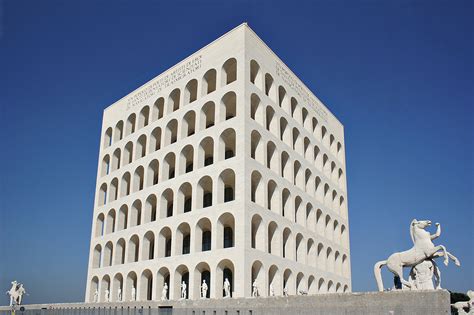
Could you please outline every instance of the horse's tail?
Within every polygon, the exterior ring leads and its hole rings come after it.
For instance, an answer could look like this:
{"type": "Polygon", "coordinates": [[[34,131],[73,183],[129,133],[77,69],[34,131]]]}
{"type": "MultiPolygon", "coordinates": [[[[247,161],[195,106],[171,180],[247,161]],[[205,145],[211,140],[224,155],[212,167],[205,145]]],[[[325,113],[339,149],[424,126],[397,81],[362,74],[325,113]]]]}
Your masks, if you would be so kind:
{"type": "Polygon", "coordinates": [[[383,291],[384,290],[382,278],[381,273],[381,267],[387,264],[387,262],[385,259],[384,261],[380,261],[375,264],[374,267],[374,273],[379,291],[383,291]]]}

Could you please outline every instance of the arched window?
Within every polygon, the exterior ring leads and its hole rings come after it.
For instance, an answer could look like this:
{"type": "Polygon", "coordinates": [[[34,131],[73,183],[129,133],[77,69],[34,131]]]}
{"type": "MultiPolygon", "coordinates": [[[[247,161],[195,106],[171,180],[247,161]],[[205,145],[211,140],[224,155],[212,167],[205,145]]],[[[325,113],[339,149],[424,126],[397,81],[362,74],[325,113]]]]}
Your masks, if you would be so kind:
{"type": "Polygon", "coordinates": [[[262,142],[261,135],[255,130],[254,129],[251,133],[251,157],[263,165],[265,164],[264,161],[264,145],[262,142]]]}
{"type": "Polygon", "coordinates": [[[139,116],[138,127],[139,129],[144,127],[148,125],[149,119],[149,111],[150,111],[148,106],[145,106],[140,112],[139,116]]]}
{"type": "Polygon", "coordinates": [[[172,238],[171,231],[169,227],[163,227],[160,232],[159,234],[158,241],[159,241],[158,246],[158,257],[170,257],[171,255],[171,244],[172,238]]]}
{"type": "Polygon", "coordinates": [[[123,128],[124,126],[123,121],[119,121],[116,125],[114,133],[114,142],[116,142],[120,141],[123,137],[123,128]]]}
{"type": "Polygon", "coordinates": [[[155,121],[163,117],[164,111],[164,99],[162,96],[155,101],[152,111],[152,121],[155,121]]]}
{"type": "Polygon", "coordinates": [[[152,272],[148,269],[147,269],[142,272],[142,273],[140,281],[140,291],[139,289],[140,295],[139,300],[143,301],[145,300],[149,301],[153,299],[152,295],[153,289],[153,276],[152,272]]]}
{"type": "Polygon", "coordinates": [[[157,215],[157,200],[156,196],[152,194],[146,199],[144,217],[144,223],[152,222],[156,221],[157,215]]]}
{"type": "Polygon", "coordinates": [[[167,124],[165,134],[165,145],[169,145],[176,142],[177,140],[177,132],[178,124],[176,119],[173,119],[167,124]]]}
{"type": "Polygon", "coordinates": [[[222,86],[229,84],[233,82],[237,79],[237,62],[235,58],[232,58],[227,60],[224,64],[222,68],[222,86]]]}
{"type": "Polygon", "coordinates": [[[135,170],[134,174],[134,178],[133,191],[136,192],[142,190],[144,187],[144,168],[141,166],[140,166],[135,170]]]}
{"type": "Polygon", "coordinates": [[[232,91],[227,93],[222,97],[221,102],[221,114],[220,121],[228,120],[236,116],[236,93],[232,91]]]}
{"type": "Polygon", "coordinates": [[[186,213],[191,211],[192,209],[192,189],[191,184],[187,183],[183,183],[180,187],[178,191],[178,205],[177,209],[178,213],[186,213]]]}
{"type": "Polygon", "coordinates": [[[262,74],[260,68],[260,67],[256,61],[255,60],[251,60],[250,65],[250,82],[254,84],[260,89],[262,89],[262,74]]]}
{"type": "Polygon", "coordinates": [[[224,213],[219,217],[218,222],[218,227],[217,231],[218,231],[217,239],[219,240],[223,240],[223,243],[219,244],[218,248],[226,248],[233,247],[234,245],[234,233],[235,221],[233,215],[229,213],[224,213]]]}
{"type": "Polygon", "coordinates": [[[121,156],[121,150],[117,148],[114,152],[113,154],[112,161],[112,171],[118,170],[120,168],[121,156]]]}
{"type": "Polygon", "coordinates": [[[112,129],[110,126],[106,131],[104,135],[103,142],[103,148],[105,148],[109,147],[112,143],[112,129]]]}
{"type": "Polygon", "coordinates": [[[101,266],[102,252],[102,248],[100,244],[99,244],[95,246],[93,254],[93,258],[92,265],[93,263],[93,268],[100,268],[101,266]]]}
{"type": "Polygon", "coordinates": [[[215,106],[214,102],[210,101],[203,105],[203,106],[201,110],[200,119],[201,125],[200,129],[203,130],[211,127],[214,126],[215,122],[215,106]]]}
{"type": "Polygon", "coordinates": [[[125,135],[127,136],[135,132],[136,119],[136,115],[134,113],[130,115],[127,120],[126,125],[125,135]]]}
{"type": "Polygon", "coordinates": [[[98,205],[101,206],[106,204],[107,200],[107,184],[103,183],[100,188],[99,192],[98,201],[98,205]]]}
{"type": "Polygon", "coordinates": [[[128,253],[127,262],[138,262],[139,258],[139,239],[137,235],[133,235],[130,239],[129,241],[128,248],[128,253]]]}
{"type": "Polygon", "coordinates": [[[117,200],[118,196],[118,180],[117,178],[113,178],[110,185],[110,191],[109,200],[112,201],[113,201],[117,200]]]}
{"type": "Polygon", "coordinates": [[[141,158],[145,156],[146,154],[146,137],[145,135],[141,135],[138,139],[137,141],[135,158],[136,160],[141,158]]]}
{"type": "Polygon", "coordinates": [[[159,161],[155,159],[156,160],[153,160],[149,163],[147,171],[147,186],[149,187],[158,184],[159,180],[159,161]]]}
{"type": "Polygon", "coordinates": [[[168,113],[171,113],[179,109],[180,105],[180,90],[177,88],[170,93],[168,100],[168,113]]]}
{"type": "Polygon", "coordinates": [[[120,196],[122,197],[127,196],[130,194],[131,190],[131,176],[129,172],[127,172],[122,176],[120,188],[121,186],[121,191],[120,196]]]}
{"type": "Polygon", "coordinates": [[[214,160],[214,142],[212,138],[210,137],[205,137],[201,142],[199,146],[198,165],[200,167],[204,167],[213,164],[214,160]]]}
{"type": "Polygon", "coordinates": [[[184,138],[192,135],[195,133],[196,125],[195,127],[196,119],[196,115],[194,111],[188,111],[184,116],[182,121],[181,132],[182,138],[184,138]]]}
{"type": "Polygon", "coordinates": [[[176,245],[176,253],[179,254],[185,255],[190,253],[190,227],[188,223],[183,222],[179,225],[177,229],[175,247],[176,245]]]}
{"type": "Polygon", "coordinates": [[[162,193],[161,197],[160,218],[165,218],[170,217],[173,215],[174,211],[174,203],[173,205],[174,199],[174,195],[173,191],[169,188],[162,193]]]}
{"type": "Polygon", "coordinates": [[[260,100],[260,99],[257,95],[253,93],[251,96],[250,102],[251,108],[250,112],[251,118],[263,126],[264,124],[263,104],[262,106],[260,100]]]}
{"type": "Polygon", "coordinates": [[[264,225],[261,217],[257,214],[256,214],[252,217],[251,224],[251,247],[258,250],[263,251],[265,251],[265,242],[264,235],[265,237],[264,225]]]}
{"type": "Polygon", "coordinates": [[[153,152],[159,150],[161,147],[161,133],[162,135],[161,129],[160,127],[156,127],[152,132],[151,134],[150,141],[150,145],[149,152],[153,152]]]}
{"type": "Polygon", "coordinates": [[[105,155],[102,161],[101,170],[101,176],[104,176],[109,174],[110,168],[110,157],[107,153],[107,155],[105,155]]]}
{"type": "Polygon", "coordinates": [[[192,79],[194,80],[190,80],[186,85],[184,95],[184,105],[186,105],[193,102],[197,99],[197,87],[198,83],[196,79],[192,79]]]}
{"type": "Polygon", "coordinates": [[[199,180],[198,185],[197,197],[199,202],[198,207],[201,208],[212,206],[213,202],[213,192],[212,181],[211,177],[207,176],[205,176],[199,180]]]}
{"type": "Polygon", "coordinates": [[[144,236],[143,238],[142,249],[142,260],[149,260],[154,259],[154,255],[155,239],[154,233],[152,231],[148,231],[144,236]]]}
{"type": "Polygon", "coordinates": [[[235,198],[235,174],[233,170],[231,169],[226,169],[220,174],[219,179],[219,195],[217,196],[221,196],[218,201],[219,203],[224,202],[229,202],[234,200],[235,198]]]}
{"type": "Polygon", "coordinates": [[[166,180],[171,179],[175,177],[175,163],[176,159],[174,154],[173,152],[169,152],[165,157],[163,163],[163,171],[162,176],[164,180],[166,180]]]}
{"type": "Polygon", "coordinates": [[[207,71],[203,77],[202,84],[202,95],[206,95],[211,93],[216,90],[216,71],[215,69],[211,69],[207,71]]]}
{"type": "Polygon", "coordinates": [[[180,174],[184,174],[193,171],[194,159],[194,147],[191,145],[186,145],[181,151],[179,158],[179,172],[180,174]]]}
{"type": "Polygon", "coordinates": [[[235,156],[236,146],[236,134],[234,129],[230,128],[229,128],[222,132],[222,133],[219,139],[220,143],[219,147],[221,152],[220,153],[221,160],[223,159],[221,158],[227,159],[231,158],[235,156]]]}
{"type": "Polygon", "coordinates": [[[126,165],[132,162],[133,158],[133,144],[130,140],[126,145],[124,149],[123,164],[124,165],[126,165]]]}
{"type": "Polygon", "coordinates": [[[212,225],[209,219],[207,218],[201,218],[196,225],[195,231],[195,235],[194,239],[195,243],[195,251],[207,251],[211,250],[212,232],[212,225]]]}
{"type": "Polygon", "coordinates": [[[276,94],[275,90],[276,90],[275,86],[274,81],[271,75],[267,73],[266,75],[265,73],[265,93],[272,101],[276,102],[276,94]]]}
{"type": "Polygon", "coordinates": [[[251,175],[251,201],[254,202],[259,205],[262,206],[264,205],[264,189],[261,174],[257,171],[253,171],[251,175]]]}

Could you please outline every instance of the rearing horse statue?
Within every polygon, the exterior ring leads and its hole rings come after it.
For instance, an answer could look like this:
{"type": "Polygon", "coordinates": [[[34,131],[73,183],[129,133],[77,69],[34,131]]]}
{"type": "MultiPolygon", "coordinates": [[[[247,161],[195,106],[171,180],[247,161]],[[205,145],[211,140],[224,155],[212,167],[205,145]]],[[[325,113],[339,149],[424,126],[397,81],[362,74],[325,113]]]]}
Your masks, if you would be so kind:
{"type": "Polygon", "coordinates": [[[395,276],[399,278],[402,284],[411,289],[411,283],[403,278],[403,267],[412,267],[422,262],[426,259],[431,259],[443,256],[444,258],[444,263],[447,267],[450,258],[456,265],[460,266],[459,260],[453,255],[446,250],[445,246],[441,245],[435,246],[432,241],[440,236],[441,232],[441,228],[439,223],[436,223],[437,229],[436,233],[432,235],[424,229],[432,225],[430,220],[423,220],[419,221],[415,219],[410,223],[410,233],[414,246],[409,250],[392,254],[387,260],[377,262],[374,267],[374,272],[379,292],[384,290],[381,274],[381,267],[385,265],[395,276]]]}

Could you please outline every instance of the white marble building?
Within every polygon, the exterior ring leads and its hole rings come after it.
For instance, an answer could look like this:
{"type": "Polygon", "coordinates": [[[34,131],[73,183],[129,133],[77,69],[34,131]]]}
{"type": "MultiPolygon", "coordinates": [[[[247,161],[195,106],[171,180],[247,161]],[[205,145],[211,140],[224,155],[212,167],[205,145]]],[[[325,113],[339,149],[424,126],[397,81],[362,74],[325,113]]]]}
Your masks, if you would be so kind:
{"type": "Polygon", "coordinates": [[[246,24],[242,24],[105,109],[103,119],[85,301],[92,302],[97,289],[99,302],[104,302],[106,290],[110,291],[110,301],[117,301],[119,287],[126,302],[132,300],[132,287],[136,288],[136,300],[160,300],[164,281],[169,285],[169,299],[180,299],[180,283],[187,282],[189,299],[199,299],[202,279],[209,284],[208,298],[222,298],[224,277],[230,279],[233,297],[249,297],[252,293],[252,284],[256,278],[261,296],[270,296],[270,282],[276,295],[281,296],[285,286],[291,296],[302,290],[313,294],[323,292],[343,292],[351,290],[349,238],[343,126],[246,24]]]}

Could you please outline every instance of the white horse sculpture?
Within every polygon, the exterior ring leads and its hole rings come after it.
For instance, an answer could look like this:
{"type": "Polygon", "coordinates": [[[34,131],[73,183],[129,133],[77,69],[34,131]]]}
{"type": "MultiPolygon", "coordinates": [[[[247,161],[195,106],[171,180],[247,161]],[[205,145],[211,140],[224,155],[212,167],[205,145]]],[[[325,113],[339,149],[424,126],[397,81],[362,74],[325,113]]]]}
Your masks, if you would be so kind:
{"type": "Polygon", "coordinates": [[[441,228],[439,223],[436,223],[437,229],[436,233],[432,235],[424,229],[431,225],[431,221],[427,220],[423,220],[419,221],[415,219],[411,222],[410,229],[410,233],[414,246],[409,250],[392,254],[387,260],[377,262],[374,267],[374,273],[379,291],[383,291],[384,289],[381,274],[381,267],[385,265],[395,276],[399,278],[402,284],[411,289],[411,283],[403,278],[403,267],[412,267],[420,263],[426,259],[431,259],[443,256],[444,258],[444,264],[447,266],[451,258],[457,266],[461,266],[459,260],[453,255],[446,250],[445,246],[441,245],[435,246],[432,241],[440,236],[441,232],[441,228]]]}
{"type": "Polygon", "coordinates": [[[10,290],[6,292],[10,297],[10,306],[16,305],[20,305],[22,301],[22,297],[26,292],[22,284],[18,283],[16,280],[11,282],[12,286],[10,290]]]}

